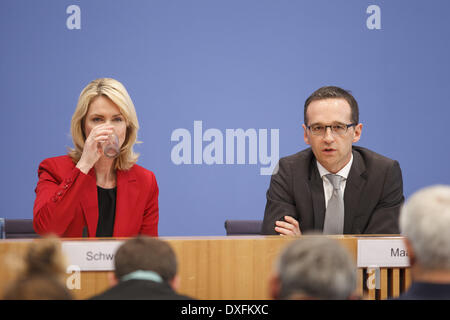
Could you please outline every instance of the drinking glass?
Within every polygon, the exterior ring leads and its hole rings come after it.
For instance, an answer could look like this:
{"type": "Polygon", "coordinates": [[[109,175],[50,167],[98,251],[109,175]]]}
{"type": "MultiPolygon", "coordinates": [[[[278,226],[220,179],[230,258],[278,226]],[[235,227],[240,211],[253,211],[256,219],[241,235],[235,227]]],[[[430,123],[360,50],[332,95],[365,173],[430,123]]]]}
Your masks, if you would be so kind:
{"type": "Polygon", "coordinates": [[[120,153],[120,149],[118,136],[117,135],[113,133],[114,134],[109,135],[107,140],[103,143],[102,147],[104,155],[109,158],[116,158],[120,153]]]}

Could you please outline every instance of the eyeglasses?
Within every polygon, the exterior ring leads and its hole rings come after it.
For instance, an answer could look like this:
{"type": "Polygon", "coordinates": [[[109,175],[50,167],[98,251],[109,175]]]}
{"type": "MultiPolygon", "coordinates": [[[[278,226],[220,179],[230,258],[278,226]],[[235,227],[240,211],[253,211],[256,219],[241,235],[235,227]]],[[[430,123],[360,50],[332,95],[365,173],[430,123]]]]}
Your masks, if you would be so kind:
{"type": "Polygon", "coordinates": [[[330,125],[314,124],[310,126],[306,126],[311,132],[314,135],[318,136],[322,136],[325,134],[328,127],[330,128],[333,134],[340,135],[345,135],[348,130],[349,127],[355,126],[355,124],[349,124],[338,123],[330,125]]]}

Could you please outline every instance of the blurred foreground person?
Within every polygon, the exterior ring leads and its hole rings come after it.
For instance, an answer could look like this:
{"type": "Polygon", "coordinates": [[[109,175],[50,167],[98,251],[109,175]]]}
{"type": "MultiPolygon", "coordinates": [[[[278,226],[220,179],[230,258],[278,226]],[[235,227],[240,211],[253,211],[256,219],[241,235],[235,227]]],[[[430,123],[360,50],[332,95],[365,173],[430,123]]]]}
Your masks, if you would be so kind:
{"type": "Polygon", "coordinates": [[[116,253],[114,263],[115,269],[112,281],[113,286],[108,290],[103,293],[92,298],[94,300],[176,300],[193,299],[176,293],[178,287],[177,262],[175,254],[173,250],[167,242],[153,238],[142,236],[128,240],[120,246],[116,253]]]}
{"type": "Polygon", "coordinates": [[[292,242],[283,250],[275,264],[275,269],[269,284],[271,297],[275,299],[311,300],[315,299],[332,300],[341,300],[357,298],[353,295],[356,289],[356,266],[350,254],[347,249],[343,247],[335,240],[319,236],[311,236],[299,239],[292,242]]]}
{"type": "Polygon", "coordinates": [[[66,268],[65,261],[62,254],[60,242],[55,238],[49,238],[40,240],[31,243],[24,259],[24,269],[13,283],[5,290],[4,299],[9,300],[68,300],[72,299],[72,295],[65,285],[65,272],[66,268]]]}
{"type": "Polygon", "coordinates": [[[419,299],[423,300],[428,299],[450,299],[450,186],[441,186],[428,187],[420,190],[411,196],[402,208],[400,218],[400,227],[402,234],[406,237],[405,242],[410,261],[412,278],[413,282],[409,289],[398,298],[403,299],[419,299]]]}

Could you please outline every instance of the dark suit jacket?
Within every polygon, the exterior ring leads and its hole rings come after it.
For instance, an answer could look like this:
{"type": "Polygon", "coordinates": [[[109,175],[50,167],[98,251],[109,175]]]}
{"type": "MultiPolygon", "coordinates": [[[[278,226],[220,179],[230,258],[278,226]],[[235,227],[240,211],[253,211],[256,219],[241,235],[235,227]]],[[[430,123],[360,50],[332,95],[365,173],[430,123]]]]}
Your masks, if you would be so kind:
{"type": "MultiPolygon", "coordinates": [[[[33,223],[35,231],[39,234],[53,233],[61,237],[81,237],[87,226],[88,236],[95,237],[99,215],[95,169],[91,169],[87,175],[80,171],[68,155],[45,159],[39,166],[38,172],[39,180],[35,189],[36,195],[33,212],[34,216],[33,223]]],[[[159,192],[154,173],[136,164],[127,171],[117,170],[117,192],[115,220],[113,237],[129,237],[141,234],[152,236],[158,236],[158,222],[159,218],[158,199],[159,192]]]]}
{"type": "Polygon", "coordinates": [[[413,282],[408,290],[404,293],[398,297],[398,300],[450,300],[450,284],[440,284],[420,282],[413,282]]]}
{"type": "Polygon", "coordinates": [[[149,280],[140,280],[132,279],[134,280],[121,281],[117,285],[98,295],[91,298],[91,300],[193,300],[190,297],[178,294],[172,289],[168,283],[164,282],[160,283],[149,280]]]}
{"type": "MultiPolygon", "coordinates": [[[[353,146],[353,162],[347,179],[344,197],[345,214],[344,221],[344,234],[399,234],[398,220],[400,207],[404,201],[402,175],[398,162],[385,157],[365,148],[353,146]]],[[[323,185],[312,150],[310,148],[296,154],[280,159],[278,172],[271,177],[270,187],[267,192],[267,200],[262,230],[263,234],[277,234],[274,229],[276,220],[282,220],[285,215],[291,216],[298,220],[301,232],[312,231],[322,231],[325,217],[325,202],[323,185]]]]}

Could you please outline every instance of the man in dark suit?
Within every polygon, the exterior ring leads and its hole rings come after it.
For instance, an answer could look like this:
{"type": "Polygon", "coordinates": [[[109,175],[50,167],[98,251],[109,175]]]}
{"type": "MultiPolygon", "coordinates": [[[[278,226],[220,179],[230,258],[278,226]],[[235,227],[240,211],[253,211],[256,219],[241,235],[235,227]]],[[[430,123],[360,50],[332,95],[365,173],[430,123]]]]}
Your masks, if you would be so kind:
{"type": "Polygon", "coordinates": [[[177,265],[176,256],[169,244],[164,241],[154,238],[141,236],[127,241],[117,250],[114,263],[115,265],[113,285],[110,289],[90,299],[93,300],[184,300],[193,298],[175,293],[178,286],[177,265]]]}
{"type": "Polygon", "coordinates": [[[353,146],[361,137],[362,125],[359,121],[358,103],[349,92],[337,87],[322,87],[316,91],[306,100],[304,108],[304,141],[312,147],[296,154],[280,159],[277,170],[271,178],[270,186],[267,192],[267,200],[262,230],[262,234],[300,235],[302,231],[321,231],[325,234],[399,234],[398,219],[400,207],[404,200],[402,176],[398,162],[361,147],[353,146]]]}
{"type": "Polygon", "coordinates": [[[410,300],[428,300],[426,299],[439,300],[450,299],[450,186],[440,186],[429,187],[421,190],[412,195],[401,209],[400,220],[400,226],[401,232],[405,237],[405,242],[411,267],[412,283],[408,290],[399,297],[399,299],[410,300]]]}

